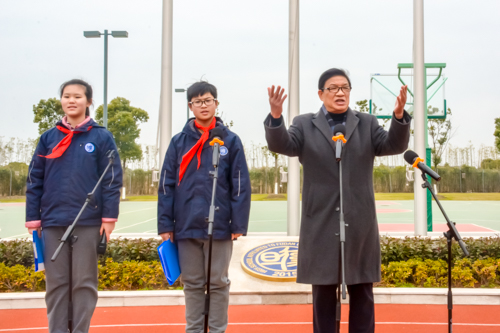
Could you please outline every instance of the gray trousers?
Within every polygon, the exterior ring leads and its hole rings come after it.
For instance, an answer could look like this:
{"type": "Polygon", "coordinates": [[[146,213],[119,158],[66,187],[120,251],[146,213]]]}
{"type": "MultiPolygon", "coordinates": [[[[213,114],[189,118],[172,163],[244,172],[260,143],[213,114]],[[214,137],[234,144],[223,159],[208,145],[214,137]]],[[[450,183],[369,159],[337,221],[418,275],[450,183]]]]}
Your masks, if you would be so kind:
{"type": "MultiPolygon", "coordinates": [[[[78,238],[73,247],[72,287],[73,293],[73,333],[85,333],[89,332],[90,321],[96,305],[98,296],[97,292],[98,278],[98,261],[97,248],[100,238],[100,227],[76,227],[74,233],[78,238]]],[[[43,229],[45,265],[46,285],[46,294],[45,299],[47,307],[47,313],[50,333],[64,333],[68,332],[69,276],[68,268],[69,262],[69,248],[66,243],[54,263],[50,260],[60,243],[60,239],[64,233],[67,227],[51,227],[43,229]]]]}
{"type": "MultiPolygon", "coordinates": [[[[184,289],[186,308],[186,332],[191,333],[199,333],[203,332],[204,320],[205,288],[208,265],[208,255],[209,241],[200,239],[184,239],[178,241],[179,260],[181,271],[181,280],[184,285],[184,289]]],[[[233,243],[231,240],[214,240],[212,248],[212,263],[211,268],[209,329],[211,333],[224,333],[228,324],[228,312],[230,280],[228,278],[228,271],[232,253],[233,243]]]]}

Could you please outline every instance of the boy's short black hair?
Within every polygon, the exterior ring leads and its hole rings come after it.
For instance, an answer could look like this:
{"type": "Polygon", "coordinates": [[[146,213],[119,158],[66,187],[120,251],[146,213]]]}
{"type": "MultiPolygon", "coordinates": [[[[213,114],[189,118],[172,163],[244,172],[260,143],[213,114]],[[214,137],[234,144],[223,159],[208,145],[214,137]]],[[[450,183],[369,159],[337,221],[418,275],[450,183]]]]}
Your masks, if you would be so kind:
{"type": "Polygon", "coordinates": [[[319,77],[318,88],[319,90],[323,90],[325,88],[324,86],[326,82],[326,81],[335,76],[342,76],[346,78],[348,82],[350,87],[352,88],[350,80],[347,73],[344,70],[335,68],[331,68],[321,74],[320,79],[319,77]]]}
{"type": "Polygon", "coordinates": [[[213,85],[209,83],[206,81],[200,81],[191,85],[187,90],[187,99],[190,103],[192,99],[196,97],[204,95],[206,93],[211,93],[214,98],[217,99],[217,88],[213,85]]]}

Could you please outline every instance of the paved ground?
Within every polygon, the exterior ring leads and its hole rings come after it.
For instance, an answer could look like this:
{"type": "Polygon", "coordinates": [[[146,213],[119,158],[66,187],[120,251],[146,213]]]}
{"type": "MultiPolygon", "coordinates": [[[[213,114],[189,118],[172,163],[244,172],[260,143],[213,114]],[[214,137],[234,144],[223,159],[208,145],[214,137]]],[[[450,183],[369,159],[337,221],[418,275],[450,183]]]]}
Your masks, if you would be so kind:
{"type": "MultiPolygon", "coordinates": [[[[496,231],[500,230],[500,201],[443,201],[442,204],[451,220],[457,223],[460,227],[466,224],[484,227],[483,231],[492,230],[496,231]]],[[[119,221],[115,230],[116,233],[156,233],[156,222],[157,206],[156,202],[121,202],[119,221]]],[[[286,211],[287,201],[253,201],[251,210],[249,232],[286,232],[286,211]]],[[[0,204],[0,238],[16,238],[28,236],[24,227],[25,209],[24,203],[0,204]]],[[[405,201],[377,201],[377,216],[380,224],[408,224],[403,229],[408,229],[413,223],[413,200],[405,201]]],[[[434,224],[444,224],[445,220],[442,216],[437,206],[433,201],[434,224]]],[[[393,230],[400,230],[398,226],[394,225],[393,230]]]]}
{"type": "MultiPolygon", "coordinates": [[[[159,332],[180,333],[185,331],[184,306],[146,306],[142,307],[129,307],[97,308],[92,319],[90,333],[155,333],[159,332]]],[[[229,322],[228,333],[272,332],[277,333],[312,333],[312,305],[234,305],[229,307],[229,322]]],[[[446,305],[377,304],[375,311],[376,333],[414,333],[419,332],[434,333],[447,331],[447,309],[446,305]]],[[[453,315],[453,331],[457,333],[491,333],[500,331],[500,320],[498,313],[500,306],[474,305],[455,305],[453,315]]],[[[38,332],[47,331],[47,319],[45,309],[26,309],[22,310],[0,310],[0,332],[38,332]]],[[[348,331],[349,310],[347,305],[342,305],[341,329],[343,333],[348,331]]]]}

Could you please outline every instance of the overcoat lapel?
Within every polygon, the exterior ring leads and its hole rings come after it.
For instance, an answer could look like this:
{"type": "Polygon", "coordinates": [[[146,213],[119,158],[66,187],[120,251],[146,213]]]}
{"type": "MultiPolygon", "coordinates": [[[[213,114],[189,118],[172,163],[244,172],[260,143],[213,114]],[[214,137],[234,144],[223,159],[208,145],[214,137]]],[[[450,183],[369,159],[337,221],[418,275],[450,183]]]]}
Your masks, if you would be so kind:
{"type": "Polygon", "coordinates": [[[335,143],[332,139],[332,132],[330,127],[324,115],[322,110],[320,108],[320,111],[313,116],[312,122],[324,136],[335,153],[335,143]]]}
{"type": "Polygon", "coordinates": [[[350,108],[347,110],[346,125],[346,133],[345,138],[348,142],[351,136],[358,124],[359,120],[359,119],[351,109],[350,108]]]}

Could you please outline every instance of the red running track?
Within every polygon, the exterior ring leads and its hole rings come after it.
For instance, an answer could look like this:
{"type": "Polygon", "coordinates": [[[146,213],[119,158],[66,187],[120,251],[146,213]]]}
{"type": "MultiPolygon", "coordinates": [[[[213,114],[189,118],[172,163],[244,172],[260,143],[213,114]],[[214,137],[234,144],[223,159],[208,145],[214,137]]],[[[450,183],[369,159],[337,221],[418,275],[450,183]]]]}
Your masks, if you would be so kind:
{"type": "MultiPolygon", "coordinates": [[[[119,307],[97,308],[91,323],[90,333],[180,333],[184,332],[184,306],[145,306],[143,307],[119,307]]],[[[276,333],[312,333],[312,305],[242,305],[229,307],[230,324],[227,333],[271,332],[276,333]]],[[[447,332],[447,305],[422,305],[376,304],[376,333],[410,333],[423,332],[428,333],[447,332]]],[[[487,333],[500,332],[500,306],[486,305],[455,305],[453,314],[455,319],[453,329],[455,333],[476,332],[487,333]]],[[[24,309],[20,310],[0,310],[0,332],[47,332],[47,322],[45,309],[24,309]]],[[[342,305],[342,330],[347,333],[348,305],[342,305]]]]}

